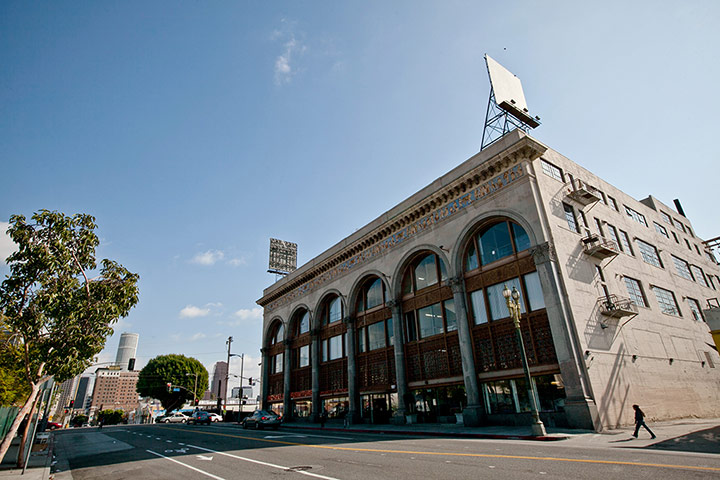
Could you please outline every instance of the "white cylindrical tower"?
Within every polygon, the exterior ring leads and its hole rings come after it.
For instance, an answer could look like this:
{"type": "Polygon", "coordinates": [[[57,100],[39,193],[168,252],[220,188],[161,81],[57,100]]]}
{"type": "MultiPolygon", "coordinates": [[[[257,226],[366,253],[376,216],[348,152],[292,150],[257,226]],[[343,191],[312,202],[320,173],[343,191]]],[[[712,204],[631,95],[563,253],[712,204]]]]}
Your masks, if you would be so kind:
{"type": "Polygon", "coordinates": [[[135,358],[139,336],[137,333],[122,333],[120,339],[116,357],[115,364],[124,370],[128,370],[128,364],[131,358],[135,358]]]}

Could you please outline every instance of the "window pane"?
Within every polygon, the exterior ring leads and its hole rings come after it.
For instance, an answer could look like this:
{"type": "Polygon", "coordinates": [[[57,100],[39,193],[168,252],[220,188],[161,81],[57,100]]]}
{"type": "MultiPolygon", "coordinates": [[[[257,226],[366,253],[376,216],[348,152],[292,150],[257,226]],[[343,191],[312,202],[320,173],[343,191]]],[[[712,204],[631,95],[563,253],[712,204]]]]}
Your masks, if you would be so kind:
{"type": "Polygon", "coordinates": [[[283,372],[283,353],[280,353],[275,356],[275,373],[278,373],[283,372]]]}
{"type": "Polygon", "coordinates": [[[466,271],[470,271],[475,269],[479,266],[478,262],[477,253],[475,248],[474,241],[471,245],[467,255],[466,264],[466,271]]]}
{"type": "Polygon", "coordinates": [[[331,301],[329,307],[328,322],[333,323],[342,319],[342,307],[341,298],[337,297],[331,301]]]}
{"type": "Polygon", "coordinates": [[[359,353],[363,353],[366,351],[365,340],[365,327],[362,327],[357,330],[358,340],[358,347],[359,353]]]}
{"type": "Polygon", "coordinates": [[[620,229],[620,232],[621,244],[624,251],[630,255],[634,255],[632,248],[630,244],[628,234],[620,229]]]}
{"type": "Polygon", "coordinates": [[[680,276],[689,280],[692,280],[692,277],[688,263],[678,257],[672,256],[673,263],[674,263],[677,271],[680,276]]]}
{"type": "Polygon", "coordinates": [[[417,340],[416,330],[415,311],[405,312],[405,320],[407,336],[407,340],[408,342],[417,340]]]}
{"type": "Polygon", "coordinates": [[[707,282],[704,274],[702,270],[698,267],[694,265],[691,265],[690,267],[696,282],[707,287],[709,286],[707,282]]]}
{"type": "Polygon", "coordinates": [[[328,340],[329,350],[329,360],[333,360],[338,359],[342,357],[342,335],[339,335],[332,337],[328,340]]]}
{"type": "Polygon", "coordinates": [[[636,239],[637,243],[643,259],[646,263],[662,268],[662,266],[657,250],[654,246],[639,239],[636,239]]]}
{"type": "Polygon", "coordinates": [[[541,164],[543,172],[547,175],[560,181],[563,181],[562,171],[557,167],[544,160],[541,160],[541,164]]]}
{"type": "Polygon", "coordinates": [[[629,297],[637,306],[647,307],[639,282],[637,280],[627,277],[624,278],[629,297]]]}
{"type": "Polygon", "coordinates": [[[426,338],[438,334],[443,333],[443,327],[442,312],[439,303],[422,308],[418,310],[418,320],[420,333],[419,338],[426,338]]]}
{"type": "Polygon", "coordinates": [[[446,331],[448,332],[457,330],[457,323],[456,316],[455,312],[454,299],[449,299],[444,302],[445,312],[446,325],[447,325],[446,331]]]}
{"type": "Polygon", "coordinates": [[[512,223],[512,228],[517,252],[520,252],[526,250],[531,246],[529,237],[523,228],[516,224],[512,223]]]}
{"type": "Polygon", "coordinates": [[[381,321],[368,326],[367,328],[368,336],[368,351],[374,350],[379,348],[383,348],[386,346],[385,329],[385,322],[381,321]]]}
{"type": "Polygon", "coordinates": [[[522,297],[522,290],[520,284],[519,278],[512,278],[507,281],[493,285],[487,288],[487,294],[492,320],[497,320],[509,317],[509,313],[506,300],[502,293],[505,287],[512,291],[514,286],[521,295],[520,301],[521,313],[525,313],[525,306],[522,297]]]}
{"type": "Polygon", "coordinates": [[[481,261],[483,265],[508,256],[513,253],[509,230],[506,222],[502,222],[492,226],[482,233],[479,239],[481,257],[481,261]]]}
{"type": "Polygon", "coordinates": [[[693,316],[693,318],[697,321],[704,321],[701,310],[699,302],[696,300],[691,298],[687,298],[688,304],[693,316]]]}
{"type": "Polygon", "coordinates": [[[367,293],[367,309],[369,309],[383,304],[383,286],[382,282],[378,277],[369,287],[367,293]]]}
{"type": "Polygon", "coordinates": [[[309,312],[305,311],[300,321],[299,332],[299,334],[307,333],[309,330],[309,312]]]}
{"type": "Polygon", "coordinates": [[[493,414],[502,413],[515,413],[515,408],[513,398],[511,385],[509,380],[501,380],[499,381],[484,383],[483,386],[488,403],[489,412],[493,414]]]}
{"type": "Polygon", "coordinates": [[[485,305],[483,290],[477,290],[470,293],[470,299],[473,316],[475,324],[480,324],[487,323],[488,321],[485,305]]]}
{"type": "Polygon", "coordinates": [[[563,203],[563,207],[568,226],[570,230],[575,232],[579,232],[579,228],[577,222],[572,206],[563,203]]]}
{"type": "Polygon", "coordinates": [[[436,264],[434,255],[430,254],[422,259],[415,269],[415,280],[416,290],[421,290],[421,289],[435,284],[438,282],[436,264]]]}
{"type": "Polygon", "coordinates": [[[667,231],[665,227],[661,225],[656,222],[653,222],[654,225],[657,232],[662,235],[668,238],[669,238],[668,232],[667,231]]]}
{"type": "Polygon", "coordinates": [[[309,365],[310,363],[309,345],[306,345],[299,348],[299,367],[305,367],[309,365]]]}
{"type": "Polygon", "coordinates": [[[657,287],[652,287],[655,294],[659,304],[662,312],[667,314],[679,316],[679,311],[677,305],[675,301],[674,294],[670,291],[657,287]]]}
{"type": "Polygon", "coordinates": [[[388,346],[393,346],[394,344],[394,338],[393,323],[392,318],[390,318],[386,320],[387,327],[388,341],[388,346]]]}
{"type": "Polygon", "coordinates": [[[617,231],[615,227],[609,224],[607,224],[607,229],[608,235],[612,241],[614,241],[616,245],[618,245],[621,250],[622,250],[622,246],[619,240],[617,235],[617,231]]]}
{"type": "Polygon", "coordinates": [[[528,301],[530,310],[533,311],[546,308],[545,307],[543,292],[539,277],[538,272],[533,272],[523,277],[525,282],[526,289],[528,297],[528,301]]]}

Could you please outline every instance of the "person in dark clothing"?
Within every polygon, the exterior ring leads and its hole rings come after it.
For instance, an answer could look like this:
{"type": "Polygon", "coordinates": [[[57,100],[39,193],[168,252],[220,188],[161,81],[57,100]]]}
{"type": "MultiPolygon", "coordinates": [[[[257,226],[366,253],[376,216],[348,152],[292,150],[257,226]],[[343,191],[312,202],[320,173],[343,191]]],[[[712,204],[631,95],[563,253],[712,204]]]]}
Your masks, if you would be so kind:
{"type": "Polygon", "coordinates": [[[641,426],[645,428],[650,434],[652,439],[656,439],[656,436],[646,424],[644,420],[644,413],[637,404],[632,406],[635,411],[635,430],[632,437],[638,438],[638,433],[641,426]]]}
{"type": "Polygon", "coordinates": [[[324,428],[328,415],[326,410],[324,408],[320,413],[320,418],[319,418],[321,426],[321,428],[324,428]]]}

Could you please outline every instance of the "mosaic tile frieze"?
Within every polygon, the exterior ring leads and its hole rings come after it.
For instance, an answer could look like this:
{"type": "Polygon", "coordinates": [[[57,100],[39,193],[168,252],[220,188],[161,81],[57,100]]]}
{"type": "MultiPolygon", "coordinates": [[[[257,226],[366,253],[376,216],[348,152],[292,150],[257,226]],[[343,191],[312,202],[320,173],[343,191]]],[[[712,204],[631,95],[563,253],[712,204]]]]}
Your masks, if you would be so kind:
{"type": "Polygon", "coordinates": [[[264,307],[267,313],[287,304],[300,297],[315,290],[321,286],[349,272],[356,267],[366,263],[386,253],[393,248],[421,234],[451,218],[468,207],[505,188],[525,175],[522,164],[518,164],[480,185],[387,237],[340,264],[294,289],[276,300],[269,303],[264,307]]]}

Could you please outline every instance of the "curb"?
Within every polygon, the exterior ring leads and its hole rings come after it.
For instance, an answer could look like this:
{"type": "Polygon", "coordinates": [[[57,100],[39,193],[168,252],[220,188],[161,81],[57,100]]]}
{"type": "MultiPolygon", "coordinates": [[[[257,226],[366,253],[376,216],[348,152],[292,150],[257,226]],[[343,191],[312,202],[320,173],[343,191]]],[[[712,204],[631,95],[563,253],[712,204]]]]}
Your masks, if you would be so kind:
{"type": "Polygon", "coordinates": [[[568,436],[559,435],[547,436],[518,435],[504,434],[493,434],[475,433],[459,432],[455,433],[445,432],[421,431],[364,429],[356,428],[340,428],[328,427],[324,428],[318,427],[281,425],[287,429],[296,430],[329,431],[334,432],[347,432],[373,434],[394,435],[422,436],[439,437],[466,438],[503,440],[501,439],[514,440],[549,441],[556,441],[565,440],[569,438],[568,436]]]}

